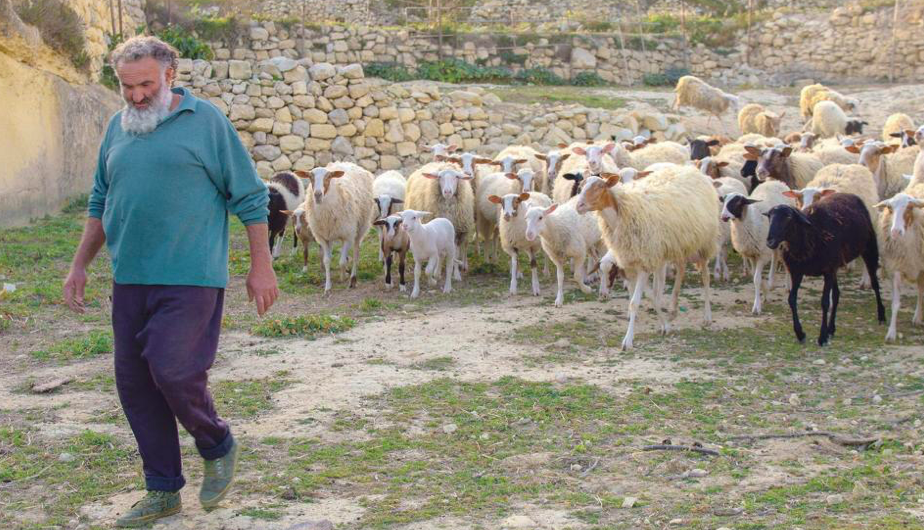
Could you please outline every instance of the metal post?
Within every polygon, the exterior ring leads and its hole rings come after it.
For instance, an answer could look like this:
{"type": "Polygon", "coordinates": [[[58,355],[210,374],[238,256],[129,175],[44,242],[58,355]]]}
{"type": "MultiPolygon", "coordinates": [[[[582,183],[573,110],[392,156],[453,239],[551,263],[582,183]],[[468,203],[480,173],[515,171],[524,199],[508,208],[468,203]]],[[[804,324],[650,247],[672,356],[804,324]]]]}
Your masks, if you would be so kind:
{"type": "Polygon", "coordinates": [[[301,31],[300,48],[301,46],[300,54],[301,58],[304,58],[306,54],[306,22],[307,0],[303,0],[301,6],[301,31]]]}
{"type": "Polygon", "coordinates": [[[122,10],[122,0],[118,0],[118,7],[119,11],[118,15],[119,25],[119,34],[124,35],[123,21],[122,10]]]}
{"type": "Polygon", "coordinates": [[[688,69],[690,68],[689,55],[689,43],[687,31],[686,24],[685,0],[681,0],[681,24],[682,32],[684,43],[684,66],[688,69]]]}
{"type": "Polygon", "coordinates": [[[894,82],[895,72],[895,60],[897,40],[897,31],[899,16],[899,8],[900,0],[896,0],[894,6],[893,17],[892,38],[890,56],[889,79],[890,83],[894,82]]]}
{"type": "Polygon", "coordinates": [[[635,3],[637,21],[640,31],[640,40],[641,50],[644,54],[646,52],[645,43],[645,33],[641,15],[639,0],[636,0],[635,3]]]}
{"type": "Polygon", "coordinates": [[[443,36],[442,13],[442,0],[437,0],[437,14],[438,36],[438,56],[439,60],[443,60],[443,36]]]}
{"type": "Polygon", "coordinates": [[[109,0],[109,6],[111,21],[111,30],[114,38],[116,34],[116,26],[115,15],[114,0],[109,0]]]}
{"type": "MultiPolygon", "coordinates": [[[[621,51],[622,56],[624,64],[624,71],[628,74],[629,70],[629,66],[627,54],[625,46],[624,37],[622,27],[622,20],[621,17],[618,21],[618,35],[621,51]]],[[[634,84],[635,78],[631,79],[629,85],[634,84]]]]}
{"type": "Polygon", "coordinates": [[[753,0],[748,0],[747,28],[747,45],[745,59],[745,64],[750,65],[750,56],[752,45],[751,35],[752,21],[753,4],[753,0]]]}

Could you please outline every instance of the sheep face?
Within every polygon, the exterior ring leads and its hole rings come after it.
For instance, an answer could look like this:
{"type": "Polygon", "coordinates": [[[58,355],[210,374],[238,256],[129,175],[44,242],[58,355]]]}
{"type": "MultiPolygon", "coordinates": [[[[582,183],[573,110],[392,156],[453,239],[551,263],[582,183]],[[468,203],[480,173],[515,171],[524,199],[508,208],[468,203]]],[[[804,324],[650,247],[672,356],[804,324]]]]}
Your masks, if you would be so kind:
{"type": "Polygon", "coordinates": [[[437,174],[425,173],[423,176],[430,179],[438,180],[442,196],[447,199],[451,198],[456,195],[459,180],[470,180],[474,177],[456,170],[450,169],[444,169],[437,174]]]}
{"type": "Polygon", "coordinates": [[[725,161],[715,161],[712,157],[708,156],[695,162],[696,165],[704,175],[708,176],[713,179],[717,179],[721,177],[721,168],[728,166],[729,163],[725,161]]]}
{"type": "Polygon", "coordinates": [[[488,199],[490,202],[501,205],[501,212],[505,221],[510,222],[513,218],[517,216],[521,204],[529,205],[523,201],[528,201],[530,197],[529,193],[521,193],[519,194],[507,194],[502,197],[495,195],[491,195],[488,199]]]}
{"type": "Polygon", "coordinates": [[[921,145],[924,146],[924,125],[920,126],[914,135],[914,141],[915,141],[917,145],[921,145]]]}
{"type": "Polygon", "coordinates": [[[836,192],[836,190],[824,188],[807,187],[797,191],[787,191],[783,192],[784,196],[791,198],[795,200],[799,209],[804,210],[810,206],[816,201],[820,200],[827,196],[836,192]]]}
{"type": "Polygon", "coordinates": [[[344,171],[340,170],[334,171],[329,171],[325,168],[316,168],[311,171],[311,179],[310,184],[313,189],[314,200],[316,204],[321,204],[323,197],[327,195],[330,185],[332,179],[340,178],[344,175],[344,171]]]}
{"type": "Polygon", "coordinates": [[[545,154],[536,154],[535,156],[546,163],[546,174],[548,185],[550,189],[554,187],[554,182],[558,175],[563,161],[570,157],[571,153],[562,153],[556,150],[552,150],[545,154]]]}
{"type": "Polygon", "coordinates": [[[393,198],[386,194],[380,196],[373,199],[374,204],[375,203],[379,210],[377,218],[382,219],[391,215],[391,210],[394,205],[403,203],[403,200],[397,198],[393,198]]]}
{"type": "Polygon", "coordinates": [[[431,146],[424,147],[432,152],[436,161],[442,161],[447,158],[449,154],[457,150],[459,148],[455,144],[445,145],[447,144],[438,143],[431,146]]]}
{"type": "Polygon", "coordinates": [[[785,205],[777,205],[765,214],[770,220],[770,224],[767,241],[767,247],[775,251],[782,244],[790,239],[792,233],[812,226],[811,222],[805,213],[791,206],[785,205]]]}
{"type": "Polygon", "coordinates": [[[402,224],[402,218],[397,215],[393,215],[377,220],[372,224],[382,227],[383,236],[385,245],[389,246],[392,240],[398,235],[398,231],[402,224]]]}
{"type": "Polygon", "coordinates": [[[699,160],[712,155],[710,147],[718,146],[721,142],[717,139],[704,140],[700,139],[688,139],[691,156],[691,160],[699,160]]]}
{"type": "Polygon", "coordinates": [[[397,215],[401,218],[400,227],[409,234],[413,234],[421,229],[423,218],[430,214],[430,212],[410,210],[404,210],[397,215]]]}
{"type": "Polygon", "coordinates": [[[528,161],[525,159],[518,159],[508,155],[502,159],[494,161],[493,164],[501,167],[501,171],[505,173],[514,173],[517,166],[525,163],[528,161]]]}
{"type": "Polygon", "coordinates": [[[875,174],[879,167],[883,155],[891,153],[898,149],[898,146],[888,145],[880,141],[873,141],[862,144],[862,146],[849,146],[845,149],[853,154],[860,154],[858,164],[865,166],[871,172],[875,174]]]}
{"type": "Polygon", "coordinates": [[[612,175],[605,179],[593,175],[589,178],[581,191],[575,207],[577,212],[581,214],[585,214],[591,211],[601,211],[608,207],[616,208],[616,203],[614,198],[608,189],[619,183],[620,179],[618,175],[612,175]]]}
{"type": "Polygon", "coordinates": [[[530,207],[526,215],[526,222],[527,224],[525,234],[526,239],[531,242],[536,240],[542,232],[544,228],[544,223],[547,216],[552,214],[558,207],[558,203],[553,203],[550,207],[544,208],[536,206],[530,207]]]}
{"type": "Polygon", "coordinates": [[[529,169],[523,168],[516,174],[508,173],[508,179],[512,175],[514,179],[519,180],[521,183],[523,192],[535,191],[535,172],[529,169]]]}
{"type": "Polygon", "coordinates": [[[615,149],[616,144],[611,142],[603,146],[592,145],[585,149],[581,147],[573,147],[573,153],[584,156],[587,158],[588,165],[592,173],[598,174],[602,171],[603,163],[603,155],[611,152],[615,149]]]}
{"type": "Polygon", "coordinates": [[[462,153],[461,155],[448,158],[447,160],[461,167],[463,174],[469,178],[474,179],[475,175],[475,166],[479,164],[494,164],[491,159],[480,157],[472,153],[462,153]]]}
{"type": "Polygon", "coordinates": [[[721,221],[728,222],[732,219],[736,219],[741,220],[744,216],[748,205],[761,201],[748,198],[735,191],[725,196],[723,203],[723,208],[721,214],[721,221]]]}
{"type": "Polygon", "coordinates": [[[893,239],[899,238],[905,235],[907,229],[914,221],[914,209],[924,208],[924,200],[918,199],[910,196],[904,193],[899,193],[887,200],[878,203],[875,207],[884,213],[887,220],[888,216],[892,216],[891,230],[890,232],[893,239]]]}
{"type": "Polygon", "coordinates": [[[785,164],[787,163],[787,158],[792,154],[792,148],[788,146],[782,148],[778,147],[768,148],[762,149],[751,146],[746,146],[749,155],[753,155],[757,152],[758,158],[756,172],[757,178],[762,182],[769,178],[783,174],[786,172],[785,164]]]}
{"type": "Polygon", "coordinates": [[[863,127],[869,123],[859,119],[849,119],[846,124],[845,133],[849,135],[854,134],[863,134],[863,127]]]}

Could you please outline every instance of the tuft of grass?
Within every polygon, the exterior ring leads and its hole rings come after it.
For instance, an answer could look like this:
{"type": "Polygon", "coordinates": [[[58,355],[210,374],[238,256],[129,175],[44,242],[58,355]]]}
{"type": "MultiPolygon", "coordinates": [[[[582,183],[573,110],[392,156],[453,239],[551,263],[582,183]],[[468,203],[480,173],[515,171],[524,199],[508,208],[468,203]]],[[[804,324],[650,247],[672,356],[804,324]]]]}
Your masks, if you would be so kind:
{"type": "Polygon", "coordinates": [[[349,330],[356,325],[356,321],[349,317],[340,317],[336,315],[322,314],[292,317],[287,316],[282,318],[265,320],[253,327],[252,334],[267,337],[298,337],[314,339],[321,335],[334,334],[349,330]]]}
{"type": "Polygon", "coordinates": [[[282,518],[284,514],[278,511],[259,508],[251,508],[238,511],[238,515],[249,517],[255,519],[267,521],[274,521],[282,518]]]}
{"type": "Polygon", "coordinates": [[[525,104],[541,103],[550,104],[578,104],[589,108],[618,109],[626,106],[627,100],[623,98],[610,96],[579,88],[567,87],[538,87],[523,86],[519,87],[506,87],[489,89],[502,100],[506,102],[525,104]]]}
{"type": "Polygon", "coordinates": [[[70,59],[73,65],[80,70],[89,67],[90,58],[86,50],[86,41],[84,25],[77,12],[62,0],[25,0],[14,4],[16,12],[22,21],[38,28],[43,40],[53,49],[70,59]]]}
{"type": "Polygon", "coordinates": [[[95,330],[82,337],[60,341],[54,344],[46,350],[33,351],[32,355],[35,359],[43,361],[53,360],[66,361],[89,358],[113,352],[113,336],[111,330],[95,330]]]}
{"type": "Polygon", "coordinates": [[[411,368],[419,370],[444,371],[448,370],[456,364],[456,362],[454,358],[447,356],[442,356],[429,359],[412,365],[411,368]]]}
{"type": "Polygon", "coordinates": [[[288,372],[282,371],[275,373],[273,378],[255,379],[236,381],[219,381],[212,384],[211,388],[217,410],[222,414],[238,418],[253,418],[274,408],[272,400],[275,393],[291,385],[293,381],[287,378],[288,372]]]}

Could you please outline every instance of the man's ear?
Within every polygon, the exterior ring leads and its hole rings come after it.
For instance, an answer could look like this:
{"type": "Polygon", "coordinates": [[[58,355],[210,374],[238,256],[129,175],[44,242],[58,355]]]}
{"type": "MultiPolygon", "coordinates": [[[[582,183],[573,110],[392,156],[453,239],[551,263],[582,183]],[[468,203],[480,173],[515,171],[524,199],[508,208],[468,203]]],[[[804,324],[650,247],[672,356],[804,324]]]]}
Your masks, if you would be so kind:
{"type": "Polygon", "coordinates": [[[175,80],[176,70],[172,67],[167,67],[164,74],[166,83],[168,87],[172,87],[173,81],[175,80]]]}

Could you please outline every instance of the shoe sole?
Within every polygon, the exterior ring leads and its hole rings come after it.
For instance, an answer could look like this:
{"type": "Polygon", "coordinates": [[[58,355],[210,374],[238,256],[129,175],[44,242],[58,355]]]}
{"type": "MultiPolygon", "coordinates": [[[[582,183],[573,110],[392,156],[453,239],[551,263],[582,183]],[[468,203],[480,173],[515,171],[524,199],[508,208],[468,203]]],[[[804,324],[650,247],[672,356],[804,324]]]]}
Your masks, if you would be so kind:
{"type": "Polygon", "coordinates": [[[206,501],[200,499],[200,503],[204,510],[210,510],[216,508],[230,490],[236,477],[236,472],[239,459],[240,445],[235,445],[235,453],[232,471],[232,476],[227,486],[217,495],[213,499],[206,501]]]}
{"type": "Polygon", "coordinates": [[[122,523],[116,522],[116,527],[123,528],[136,528],[148,525],[150,523],[159,519],[175,515],[181,512],[182,507],[181,503],[175,507],[169,510],[168,511],[141,517],[130,522],[122,523]]]}

